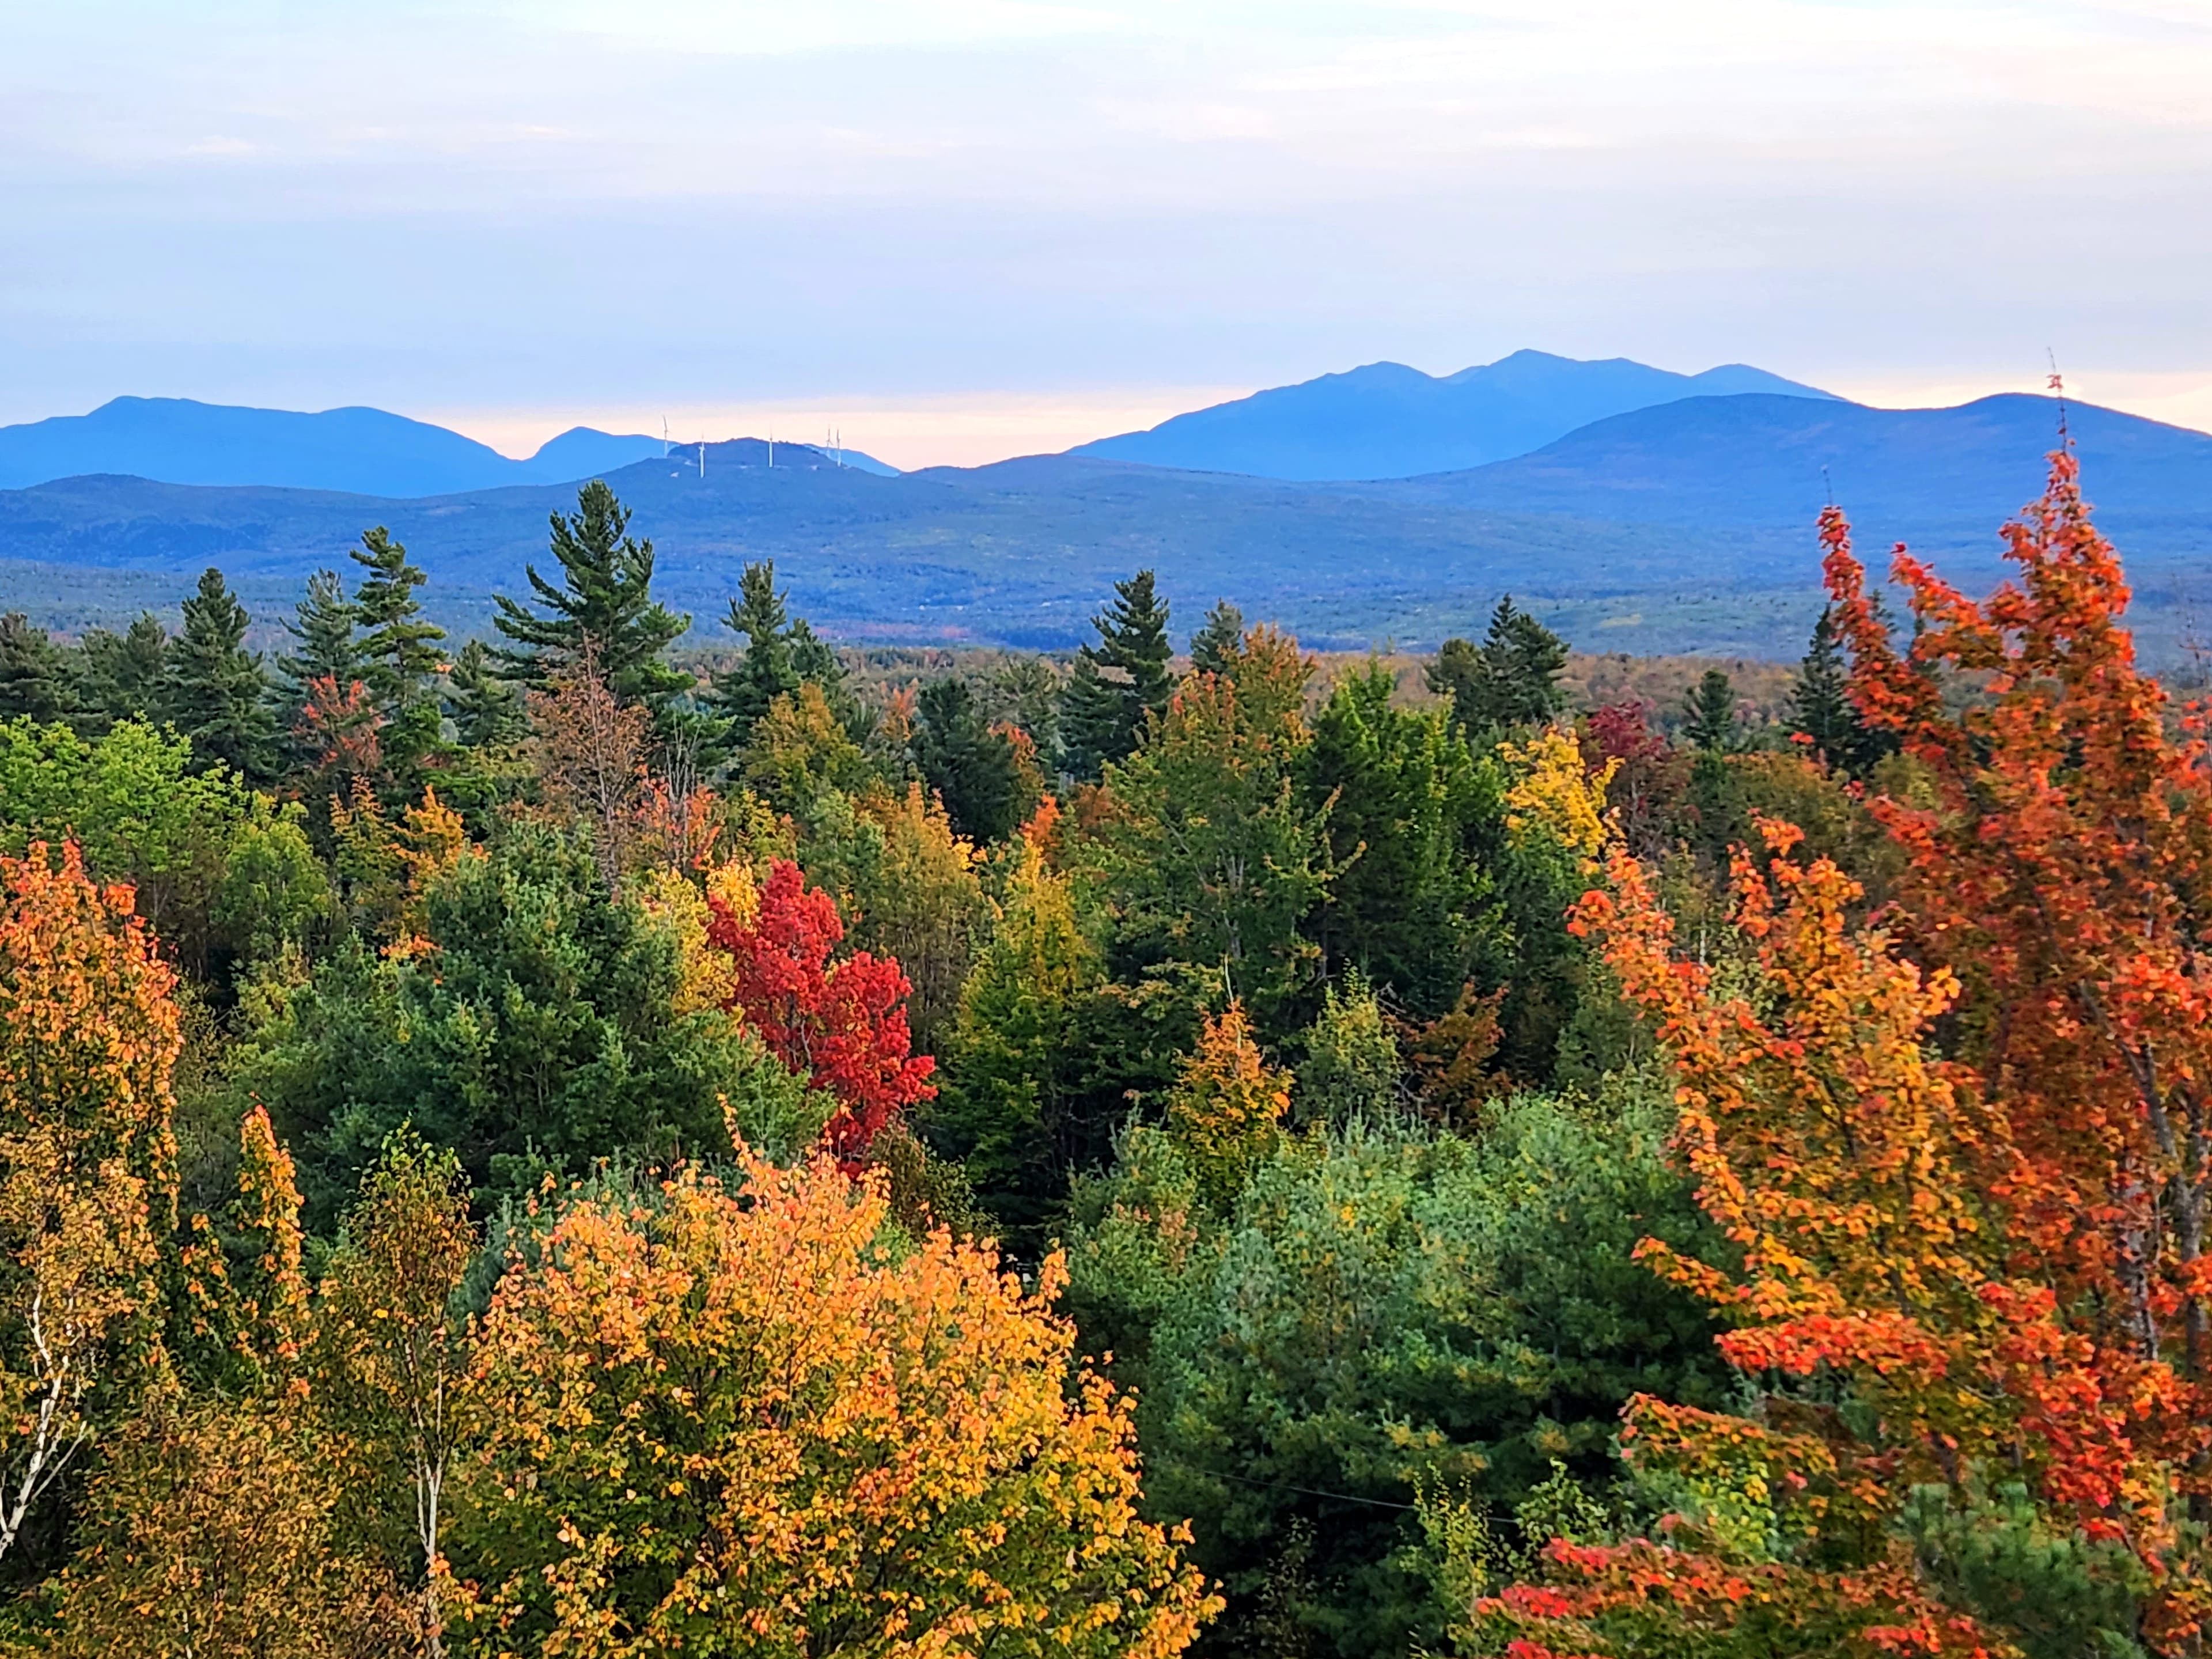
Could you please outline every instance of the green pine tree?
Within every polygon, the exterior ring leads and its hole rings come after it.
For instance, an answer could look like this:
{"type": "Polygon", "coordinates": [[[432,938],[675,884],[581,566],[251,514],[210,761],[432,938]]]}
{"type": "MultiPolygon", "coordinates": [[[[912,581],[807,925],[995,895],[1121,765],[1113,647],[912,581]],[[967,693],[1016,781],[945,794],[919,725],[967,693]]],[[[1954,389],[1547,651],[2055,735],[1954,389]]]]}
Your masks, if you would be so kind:
{"type": "Polygon", "coordinates": [[[304,702],[310,683],[326,677],[342,690],[361,677],[361,656],[356,635],[360,618],[355,605],[346,598],[339,574],[326,568],[313,573],[308,580],[305,597],[296,605],[294,620],[285,624],[287,631],[300,643],[297,651],[277,658],[276,667],[286,683],[293,705],[304,702]]]}
{"type": "Polygon", "coordinates": [[[1708,754],[1730,753],[1741,746],[1736,696],[1729,676],[1723,670],[1714,668],[1706,670],[1686,699],[1684,735],[1692,746],[1708,754]]]}
{"type": "Polygon", "coordinates": [[[268,699],[270,688],[259,654],[245,649],[243,642],[250,618],[217,568],[211,567],[204,573],[195,594],[182,603],[184,627],[167,653],[161,712],[191,741],[195,763],[204,766],[222,762],[251,781],[264,781],[272,778],[273,721],[268,699]]]}
{"type": "MultiPolygon", "coordinates": [[[[320,763],[324,735],[310,733],[302,714],[315,694],[315,683],[325,680],[343,697],[361,678],[362,667],[356,637],[359,617],[337,572],[325,568],[313,573],[286,629],[299,644],[295,652],[277,657],[276,665],[282,680],[282,737],[295,769],[313,769],[320,763]]],[[[348,726],[367,723],[366,714],[348,726]]],[[[334,708],[326,693],[322,701],[334,708]]]]}
{"type": "Polygon", "coordinates": [[[24,612],[10,612],[0,617],[0,720],[26,717],[45,725],[69,719],[80,712],[69,660],[42,629],[31,624],[24,612]]]}
{"type": "Polygon", "coordinates": [[[1518,610],[1509,594],[1499,600],[1481,647],[1459,639],[1445,641],[1426,676],[1431,690],[1452,699],[1454,724],[1469,731],[1506,730],[1547,725],[1557,719],[1565,708],[1565,695],[1559,683],[1568,655],[1566,643],[1527,612],[1518,610]]]}
{"type": "Polygon", "coordinates": [[[1218,674],[1231,672],[1243,638],[1244,619],[1239,606],[1224,598],[1207,614],[1200,629],[1194,635],[1189,647],[1193,669],[1218,674]]]}
{"type": "Polygon", "coordinates": [[[677,723],[674,703],[693,684],[690,677],[666,662],[663,653],[690,628],[690,617],[674,614],[652,599],[653,544],[628,535],[630,514],[604,481],[594,480],[580,489],[576,514],[550,519],[550,550],[562,568],[562,585],[557,587],[529,566],[526,573],[535,596],[532,602],[496,596],[495,627],[520,648],[501,648],[500,659],[529,683],[539,684],[590,653],[598,672],[619,699],[649,706],[666,732],[677,723]]]}
{"type": "Polygon", "coordinates": [[[717,676],[708,702],[720,725],[709,747],[731,753],[744,747],[755,726],[779,696],[795,695],[802,684],[811,684],[822,690],[826,702],[854,742],[865,742],[872,724],[845,685],[845,670],[831,647],[814,633],[805,618],[788,616],[786,595],[775,588],[774,561],[748,562],[741,574],[739,594],[732,599],[724,624],[747,641],[739,663],[717,676]]]}
{"type": "Polygon", "coordinates": [[[1849,672],[1831,608],[1824,607],[1816,623],[1788,704],[1788,730],[1804,738],[1812,750],[1833,769],[1858,775],[1892,749],[1886,735],[1869,729],[1848,696],[1849,672]]]}
{"type": "Polygon", "coordinates": [[[446,632],[424,618],[415,591],[427,580],[423,571],[408,562],[405,546],[392,540],[383,526],[363,532],[362,547],[350,556],[365,571],[351,601],[363,632],[358,644],[362,678],[385,726],[381,736],[384,756],[404,793],[412,794],[422,762],[440,746],[441,712],[437,678],[444,655],[439,647],[446,632]]]}
{"type": "Polygon", "coordinates": [[[1157,593],[1154,571],[1146,568],[1115,586],[1116,599],[1092,621],[1099,642],[1082,647],[1063,702],[1062,739],[1068,765],[1079,776],[1097,777],[1107,763],[1126,758],[1136,750],[1147,719],[1166,708],[1173,686],[1167,667],[1170,654],[1168,630],[1170,607],[1157,593]]]}
{"type": "Polygon", "coordinates": [[[169,641],[166,629],[150,612],[142,612],[122,635],[104,629],[89,630],[82,641],[83,698],[108,721],[150,718],[159,704],[169,641]]]}
{"type": "Polygon", "coordinates": [[[732,749],[744,747],[755,725],[778,697],[796,693],[803,679],[793,657],[793,642],[784,595],[776,591],[773,560],[748,562],[741,573],[738,594],[731,599],[725,625],[746,641],[744,655],[735,666],[715,677],[711,706],[726,725],[726,741],[732,749]]]}
{"type": "Polygon", "coordinates": [[[1024,811],[1018,755],[1007,738],[989,729],[968,684],[949,676],[922,688],[918,702],[919,724],[914,741],[915,761],[926,785],[938,793],[956,830],[980,845],[1002,841],[1018,828],[1024,811]]]}
{"type": "Polygon", "coordinates": [[[471,639],[461,648],[447,679],[447,703],[461,743],[470,750],[492,750],[521,737],[529,726],[520,694],[513,682],[501,674],[492,653],[482,640],[471,639]]]}

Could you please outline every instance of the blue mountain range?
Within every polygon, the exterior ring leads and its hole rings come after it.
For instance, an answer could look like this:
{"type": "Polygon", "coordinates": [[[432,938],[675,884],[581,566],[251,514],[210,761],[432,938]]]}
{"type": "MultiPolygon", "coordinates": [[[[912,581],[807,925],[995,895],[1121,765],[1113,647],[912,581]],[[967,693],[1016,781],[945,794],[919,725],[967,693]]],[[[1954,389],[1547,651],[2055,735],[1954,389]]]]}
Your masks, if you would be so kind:
{"type": "Polygon", "coordinates": [[[1465,469],[1530,453],[1594,421],[1688,398],[1753,393],[1827,399],[1831,394],[1745,365],[1727,365],[1686,376],[1623,359],[1582,361],[1523,349],[1498,361],[1437,378],[1395,362],[1377,362],[1175,416],[1154,428],[1085,443],[1071,453],[1163,466],[1306,481],[1379,479],[1465,469]]]}
{"type": "MultiPolygon", "coordinates": [[[[549,441],[527,459],[515,459],[447,428],[365,406],[307,413],[205,404],[189,399],[119,397],[86,415],[0,428],[0,489],[25,487],[75,476],[116,473],[174,484],[276,487],[337,491],[390,498],[422,497],[516,485],[558,483],[586,479],[664,453],[661,439],[575,427],[549,441]]],[[[864,456],[848,456],[848,462],[878,472],[891,471],[864,456]]]]}
{"type": "MultiPolygon", "coordinates": [[[[0,605],[66,629],[126,623],[142,605],[168,613],[207,564],[230,573],[270,640],[313,568],[339,565],[364,528],[385,524],[432,577],[425,599],[452,626],[482,629],[494,591],[515,592],[527,561],[544,562],[547,514],[574,505],[578,477],[605,475],[658,548],[657,588],[710,639],[745,560],[772,557],[799,611],[844,640],[1065,647],[1079,641],[1112,579],[1153,566],[1185,627],[1222,596],[1320,646],[1422,645],[1479,628],[1505,591],[1589,649],[1797,654],[1820,602],[1814,518],[1831,498],[1845,507],[1875,568],[1892,541],[1905,539],[1972,588],[2000,574],[1998,525],[2040,490],[2049,451],[2070,438],[2099,518],[2127,559],[2147,650],[2170,659],[2212,605],[2212,435],[2089,405],[2004,395],[1944,410],[1879,410],[1814,392],[1741,390],[1699,392],[1597,417],[1528,452],[1480,465],[1370,480],[1305,480],[1137,462],[1081,453],[1028,457],[983,467],[871,472],[809,447],[739,440],[647,456],[616,468],[548,462],[560,482],[516,481],[418,496],[76,475],[0,492],[0,605]]],[[[1584,366],[1522,353],[1492,368],[1583,384],[1584,366]]]]}

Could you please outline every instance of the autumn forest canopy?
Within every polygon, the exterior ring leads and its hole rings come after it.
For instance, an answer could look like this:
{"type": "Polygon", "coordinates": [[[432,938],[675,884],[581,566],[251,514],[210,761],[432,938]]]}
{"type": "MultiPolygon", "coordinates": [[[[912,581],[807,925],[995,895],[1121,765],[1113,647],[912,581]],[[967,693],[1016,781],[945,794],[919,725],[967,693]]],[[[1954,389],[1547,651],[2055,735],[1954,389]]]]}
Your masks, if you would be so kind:
{"type": "Polygon", "coordinates": [[[1512,602],[1423,662],[1322,660],[1222,599],[1177,652],[1152,571],[1119,583],[1072,659],[999,653],[928,678],[869,672],[791,613],[771,563],[745,565],[726,618],[744,648],[705,661],[653,591],[653,547],[605,483],[587,485],[486,639],[449,640],[421,607],[427,572],[380,527],[309,584],[270,654],[219,570],[208,570],[173,635],[155,619],[67,641],[0,618],[0,1651],[73,1656],[1069,1656],[1526,1659],[2174,1659],[2203,1652],[2212,1580],[2212,769],[2203,714],[2136,665],[2123,571],[2062,448],[2044,495],[2004,528],[2008,576],[1977,599],[1903,549],[1869,573],[1836,507],[1817,526],[1828,600],[1779,714],[1759,713],[1719,667],[1665,701],[1571,696],[1567,644],[1512,602]]]}

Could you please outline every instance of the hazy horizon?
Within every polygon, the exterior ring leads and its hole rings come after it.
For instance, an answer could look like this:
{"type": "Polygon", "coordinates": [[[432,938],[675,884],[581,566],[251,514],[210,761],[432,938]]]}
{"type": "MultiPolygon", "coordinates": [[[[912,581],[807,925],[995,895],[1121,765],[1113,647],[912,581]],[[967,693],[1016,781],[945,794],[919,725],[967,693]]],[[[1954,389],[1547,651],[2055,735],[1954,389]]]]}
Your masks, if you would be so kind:
{"type": "Polygon", "coordinates": [[[2160,419],[2212,427],[2212,324],[2200,276],[2212,257],[2212,16],[2195,0],[1413,0],[1390,6],[992,3],[959,9],[847,0],[796,9],[672,0],[644,14],[597,0],[337,0],[309,14],[258,1],[187,11],[142,0],[90,0],[20,15],[0,77],[0,176],[14,210],[0,271],[0,422],[86,410],[124,392],[306,410],[363,403],[456,427],[511,453],[574,423],[703,436],[842,425],[847,442],[905,466],[1058,448],[1242,393],[1385,357],[1442,373],[1526,347],[1690,370],[1739,360],[1877,404],[1921,404],[2040,386],[2050,349],[2081,396],[2160,419]]]}

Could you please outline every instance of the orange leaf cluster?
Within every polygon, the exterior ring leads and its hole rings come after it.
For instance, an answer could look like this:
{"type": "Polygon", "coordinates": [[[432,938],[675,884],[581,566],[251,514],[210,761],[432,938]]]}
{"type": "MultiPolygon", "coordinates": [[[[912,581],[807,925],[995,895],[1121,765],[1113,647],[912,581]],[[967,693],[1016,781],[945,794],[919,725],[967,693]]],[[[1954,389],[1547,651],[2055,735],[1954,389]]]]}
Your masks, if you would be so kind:
{"type": "MultiPolygon", "coordinates": [[[[1852,1412],[1776,1392],[1759,1421],[1698,1417],[1637,1401],[1623,1443],[1632,1461],[1711,1485],[1715,1469],[1820,1540],[1831,1568],[1783,1572],[1800,1611],[1858,1601],[1845,1650],[1927,1654],[2003,1649],[1931,1601],[1886,1524],[1914,1483],[1960,1486],[1978,1468],[2022,1477],[2057,1526],[2131,1549],[2152,1584],[2141,1635],[2158,1652],[2195,1651],[2212,1591],[2193,1559],[2189,1511],[2212,1504],[2206,1208],[2212,1165],[2212,784],[2199,710],[2174,711],[2135,662],[2119,559],[2090,523],[2072,453],[2059,453],[2045,495],[2004,532],[2014,575],[1976,604],[1898,548],[1891,574],[1909,593],[1917,627],[1900,653],[1869,595],[1840,512],[1822,515],[1826,580],[1853,661],[1851,696],[1869,726],[1894,734],[1927,786],[1915,799],[1869,803],[1906,861],[1892,903],[1870,926],[1852,921],[1863,895],[1827,860],[1796,861],[1796,830],[1763,823],[1769,859],[1735,859],[1734,921],[1757,953],[1756,985],[1736,992],[1674,951],[1669,922],[1640,866],[1616,852],[1607,891],[1586,896],[1575,925],[1600,937],[1627,994],[1655,1018],[1680,1078],[1680,1151],[1741,1262],[1692,1261],[1649,1242],[1644,1257],[1733,1322],[1721,1346],[1747,1375],[1849,1379],[1852,1412]]],[[[1698,1583],[1698,1618],[1765,1595],[1757,1577],[1725,1579],[1721,1532],[1685,1516],[1674,1542],[1553,1559],[1566,1583],[1492,1604],[1534,1654],[1620,1640],[1624,1601],[1698,1583]]]]}

